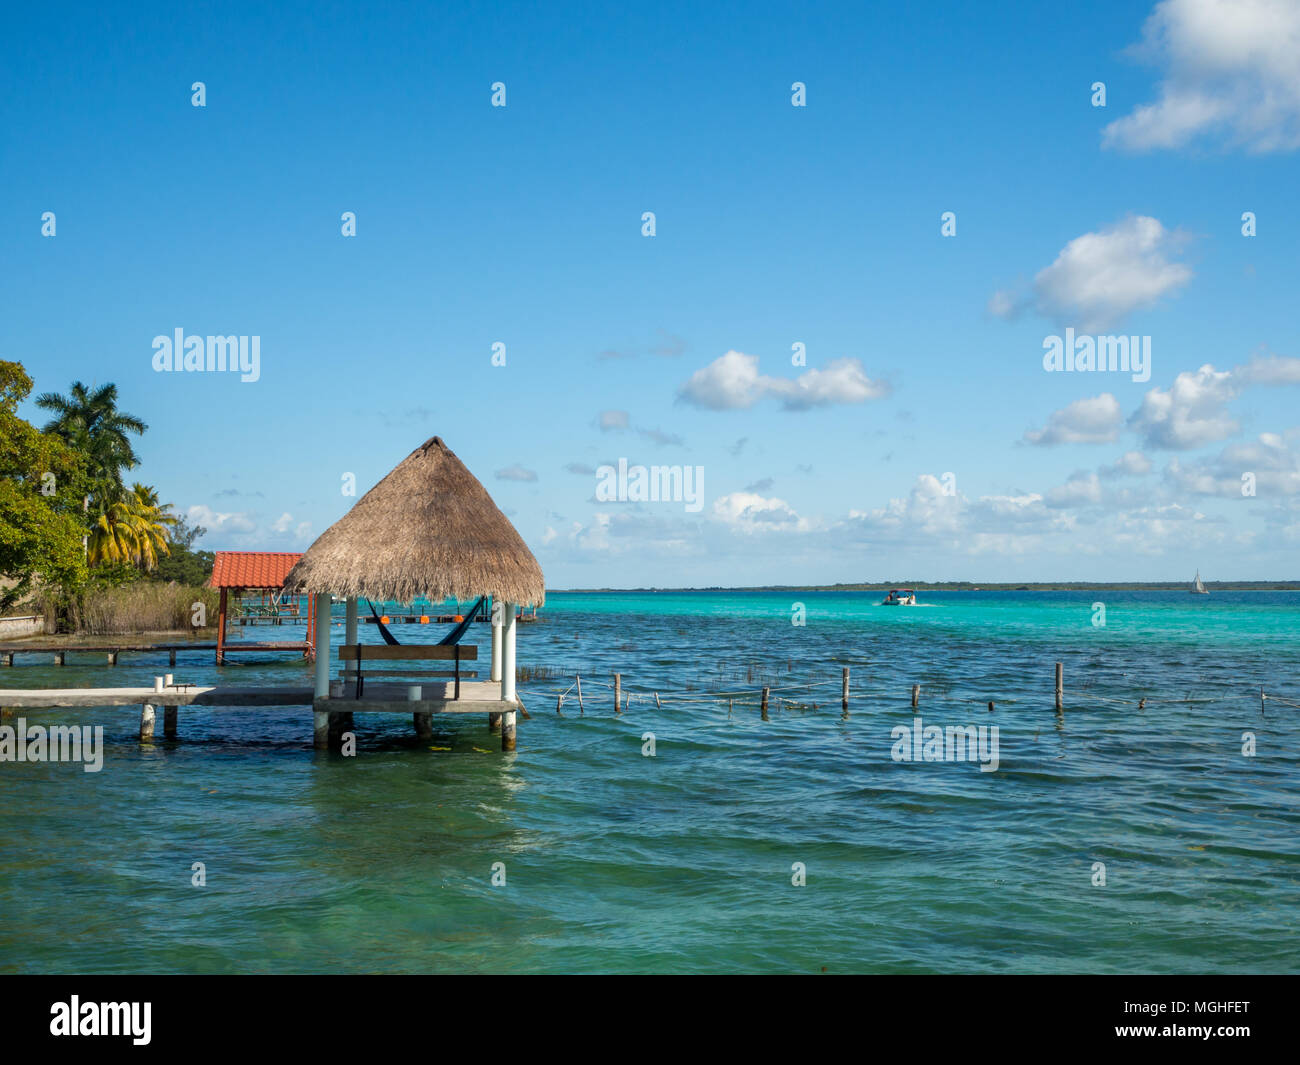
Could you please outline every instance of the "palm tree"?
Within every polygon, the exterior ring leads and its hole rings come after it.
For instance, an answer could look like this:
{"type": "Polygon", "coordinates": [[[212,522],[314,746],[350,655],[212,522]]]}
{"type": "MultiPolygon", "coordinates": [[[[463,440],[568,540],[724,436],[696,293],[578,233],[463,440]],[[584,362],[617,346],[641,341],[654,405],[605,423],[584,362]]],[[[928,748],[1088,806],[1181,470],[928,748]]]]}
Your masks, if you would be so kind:
{"type": "Polygon", "coordinates": [[[115,499],[122,489],[122,472],[139,464],[128,434],[140,435],[148,428],[140,418],[117,410],[117,386],[111,383],[89,389],[81,381],[74,381],[68,396],[55,393],[43,393],[36,398],[36,406],[54,414],[43,430],[58,436],[71,446],[85,453],[90,459],[92,477],[96,486],[92,493],[105,502],[115,499]]]}
{"type": "Polygon", "coordinates": [[[179,520],[170,513],[171,504],[159,505],[156,489],[137,483],[120,498],[103,507],[94,522],[89,540],[88,551],[90,564],[131,562],[147,570],[155,568],[159,554],[169,555],[169,530],[179,520]]]}
{"type": "Polygon", "coordinates": [[[127,498],[134,530],[136,549],[133,560],[147,570],[155,568],[159,554],[170,555],[169,540],[170,529],[177,524],[178,518],[171,513],[172,504],[160,504],[156,490],[152,487],[136,482],[127,498]]]}

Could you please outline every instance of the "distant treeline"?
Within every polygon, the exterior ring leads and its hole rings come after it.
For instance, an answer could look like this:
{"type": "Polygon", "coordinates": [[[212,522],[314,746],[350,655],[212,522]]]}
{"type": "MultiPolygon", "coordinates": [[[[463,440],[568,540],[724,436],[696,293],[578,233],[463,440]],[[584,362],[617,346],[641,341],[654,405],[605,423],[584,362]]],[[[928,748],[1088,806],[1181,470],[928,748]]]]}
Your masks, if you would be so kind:
{"type": "MultiPolygon", "coordinates": [[[[884,592],[891,589],[906,588],[922,591],[1121,591],[1164,590],[1189,591],[1190,581],[1001,583],[904,581],[822,585],[780,585],[737,587],[716,586],[683,588],[602,588],[548,589],[548,594],[641,593],[665,593],[710,592],[715,593],[820,591],[831,592],[884,592]]],[[[1300,581],[1224,581],[1220,582],[1204,582],[1207,590],[1300,591],[1300,581]]]]}

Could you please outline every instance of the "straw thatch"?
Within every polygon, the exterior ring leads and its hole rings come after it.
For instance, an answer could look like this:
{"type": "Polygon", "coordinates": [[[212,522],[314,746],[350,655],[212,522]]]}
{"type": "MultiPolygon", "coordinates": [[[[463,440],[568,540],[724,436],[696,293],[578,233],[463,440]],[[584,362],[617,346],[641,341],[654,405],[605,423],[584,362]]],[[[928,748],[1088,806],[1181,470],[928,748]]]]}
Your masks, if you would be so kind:
{"type": "Polygon", "coordinates": [[[542,569],[513,526],[492,500],[487,491],[440,438],[435,436],[416,449],[316,540],[285,578],[286,590],[407,603],[420,596],[435,602],[451,597],[464,601],[487,595],[519,605],[544,603],[545,590],[542,569]]]}

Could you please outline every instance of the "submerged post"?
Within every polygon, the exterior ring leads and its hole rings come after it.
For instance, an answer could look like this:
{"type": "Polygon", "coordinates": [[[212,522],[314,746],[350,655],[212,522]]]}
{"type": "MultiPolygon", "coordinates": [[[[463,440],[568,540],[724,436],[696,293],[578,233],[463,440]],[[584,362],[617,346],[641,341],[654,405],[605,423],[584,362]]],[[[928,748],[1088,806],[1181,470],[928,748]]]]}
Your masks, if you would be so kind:
{"type": "Polygon", "coordinates": [[[141,742],[153,742],[155,727],[155,708],[153,704],[144,703],[142,709],[139,736],[141,742]]]}
{"type": "Polygon", "coordinates": [[[490,680],[500,682],[502,674],[502,625],[503,621],[502,610],[506,604],[502,603],[498,607],[498,601],[494,599],[491,617],[491,665],[490,680]]]}
{"type": "Polygon", "coordinates": [[[912,688],[911,697],[911,707],[916,708],[919,703],[920,684],[914,684],[912,688]]]}
{"type": "Polygon", "coordinates": [[[1060,712],[1063,708],[1063,665],[1060,661],[1055,664],[1055,710],[1060,712]]]}
{"type": "Polygon", "coordinates": [[[580,708],[580,714],[585,714],[585,708],[583,702],[581,687],[580,675],[575,673],[575,677],[577,696],[580,708]]]}
{"type": "Polygon", "coordinates": [[[502,725],[501,729],[502,741],[501,748],[503,752],[514,751],[516,747],[516,711],[506,711],[502,716],[502,725]]]}
{"type": "Polygon", "coordinates": [[[850,667],[846,666],[842,670],[842,710],[847,712],[849,701],[850,667]]]}
{"type": "Polygon", "coordinates": [[[621,713],[621,674],[616,672],[614,675],[614,707],[616,713],[621,713]]]}
{"type": "Polygon", "coordinates": [[[168,739],[176,739],[178,730],[178,707],[174,705],[169,705],[164,708],[164,736],[168,739]]]}
{"type": "Polygon", "coordinates": [[[770,687],[763,687],[761,694],[761,719],[765,721],[769,720],[768,708],[770,687]]]}
{"type": "MultiPolygon", "coordinates": [[[[314,668],[314,694],[317,699],[329,697],[330,640],[329,621],[329,594],[316,592],[309,605],[316,635],[316,656],[314,668]]],[[[339,723],[336,719],[338,715],[328,712],[314,712],[313,745],[318,749],[329,748],[332,739],[339,735],[339,723]]]]}

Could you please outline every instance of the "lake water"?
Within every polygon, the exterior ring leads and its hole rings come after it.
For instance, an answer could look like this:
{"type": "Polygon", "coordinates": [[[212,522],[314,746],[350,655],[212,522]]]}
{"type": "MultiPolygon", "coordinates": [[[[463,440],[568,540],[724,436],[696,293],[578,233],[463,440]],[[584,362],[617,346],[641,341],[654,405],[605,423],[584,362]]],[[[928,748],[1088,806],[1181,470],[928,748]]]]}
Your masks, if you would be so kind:
{"type": "MultiPolygon", "coordinates": [[[[357,757],[313,751],[307,710],[181,709],[179,742],[137,743],[138,707],[20,712],[29,725],[74,722],[105,727],[105,768],[91,775],[75,764],[0,763],[0,972],[716,972],[1300,972],[1300,704],[1300,649],[1300,593],[921,593],[917,608],[883,608],[876,593],[557,593],[519,634],[519,665],[543,674],[519,685],[530,713],[509,756],[479,717],[436,719],[433,740],[416,740],[407,717],[357,716],[357,757]],[[999,726],[999,768],[988,773],[975,761],[895,761],[895,726],[912,726],[911,684],[920,683],[923,724],[999,726]],[[621,671],[632,704],[615,717],[610,680],[621,671]],[[1065,664],[1065,712],[1053,712],[1054,662],[1065,664]],[[556,696],[582,672],[585,714],[571,691],[557,716],[556,696]],[[849,665],[853,690],[848,716],[840,711],[840,675],[849,665]],[[761,686],[773,688],[769,722],[759,719],[761,686]],[[191,885],[193,862],[205,864],[207,886],[191,885]]],[[[310,666],[281,655],[215,669],[208,654],[185,655],[173,671],[164,656],[124,655],[114,671],[88,657],[64,668],[30,657],[0,675],[6,687],[145,684],[164,671],[198,683],[309,684],[310,666]]],[[[402,642],[436,639],[444,628],[394,627],[402,642]]],[[[248,628],[249,639],[300,637],[301,628],[248,628]]],[[[467,639],[489,656],[488,627],[475,625],[467,639]]]]}

